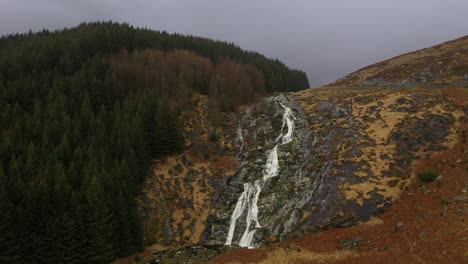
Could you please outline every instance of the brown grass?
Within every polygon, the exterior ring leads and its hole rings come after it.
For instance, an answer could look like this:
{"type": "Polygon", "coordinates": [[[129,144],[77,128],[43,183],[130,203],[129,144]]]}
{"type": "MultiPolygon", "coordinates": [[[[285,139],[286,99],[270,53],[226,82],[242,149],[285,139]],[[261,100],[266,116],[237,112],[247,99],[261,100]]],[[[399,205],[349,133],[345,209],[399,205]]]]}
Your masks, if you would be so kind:
{"type": "Polygon", "coordinates": [[[458,39],[447,42],[431,47],[408,53],[368,66],[348,75],[330,85],[345,85],[352,86],[361,85],[365,80],[378,78],[397,81],[406,79],[413,74],[418,74],[422,72],[429,71],[432,75],[437,77],[435,82],[454,82],[462,80],[467,68],[468,62],[468,37],[458,39]]]}
{"type": "MultiPolygon", "coordinates": [[[[345,263],[349,264],[398,263],[443,263],[449,264],[468,263],[468,221],[466,221],[466,213],[468,209],[468,155],[466,142],[468,135],[462,136],[459,132],[456,136],[456,142],[450,149],[433,155],[429,158],[419,160],[413,164],[411,173],[414,174],[428,167],[434,168],[443,176],[442,180],[423,184],[416,180],[412,181],[400,195],[391,208],[378,217],[374,217],[368,222],[359,224],[349,228],[335,229],[306,234],[301,238],[293,239],[283,243],[268,247],[251,250],[239,250],[217,258],[209,263],[345,263]],[[354,251],[343,251],[340,240],[354,238],[361,237],[362,244],[354,251]],[[395,230],[397,223],[403,227],[399,230],[395,230]]],[[[468,130],[468,123],[461,123],[460,129],[468,130]]],[[[462,105],[467,106],[466,100],[462,105]]]]}

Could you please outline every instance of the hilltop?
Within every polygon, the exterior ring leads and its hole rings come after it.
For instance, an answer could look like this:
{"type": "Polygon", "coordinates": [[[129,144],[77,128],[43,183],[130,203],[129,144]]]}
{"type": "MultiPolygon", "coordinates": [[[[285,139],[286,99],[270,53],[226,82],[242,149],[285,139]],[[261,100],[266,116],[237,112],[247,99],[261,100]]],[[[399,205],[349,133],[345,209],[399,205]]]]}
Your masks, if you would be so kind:
{"type": "Polygon", "coordinates": [[[408,53],[374,64],[361,69],[345,76],[328,85],[329,86],[388,86],[392,87],[409,86],[414,86],[441,87],[453,85],[468,85],[468,36],[459,38],[431,47],[408,53]]]}

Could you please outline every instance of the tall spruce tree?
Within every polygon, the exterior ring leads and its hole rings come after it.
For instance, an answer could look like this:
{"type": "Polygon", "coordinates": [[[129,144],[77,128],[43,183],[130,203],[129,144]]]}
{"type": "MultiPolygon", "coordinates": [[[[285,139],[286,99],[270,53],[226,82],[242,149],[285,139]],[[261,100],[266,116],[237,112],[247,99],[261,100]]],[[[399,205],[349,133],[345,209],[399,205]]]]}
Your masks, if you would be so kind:
{"type": "Polygon", "coordinates": [[[0,231],[0,263],[11,263],[18,262],[19,258],[16,254],[18,248],[16,242],[16,233],[15,235],[14,230],[13,224],[15,220],[14,212],[14,208],[9,200],[6,189],[7,185],[7,181],[2,167],[0,165],[0,231]]]}
{"type": "Polygon", "coordinates": [[[115,259],[116,253],[112,241],[112,237],[114,226],[110,203],[103,190],[98,180],[98,176],[94,175],[91,178],[85,193],[86,202],[85,211],[85,219],[87,239],[86,250],[87,259],[92,263],[100,264],[101,263],[108,263],[115,259]]]}

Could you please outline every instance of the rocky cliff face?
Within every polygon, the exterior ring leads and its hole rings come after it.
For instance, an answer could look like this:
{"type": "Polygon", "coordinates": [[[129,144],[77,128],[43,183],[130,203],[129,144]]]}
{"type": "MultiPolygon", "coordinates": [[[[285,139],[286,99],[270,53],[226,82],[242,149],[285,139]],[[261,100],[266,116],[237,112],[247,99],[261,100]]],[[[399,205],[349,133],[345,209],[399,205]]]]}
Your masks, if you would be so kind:
{"type": "Polygon", "coordinates": [[[226,114],[224,126],[219,128],[217,141],[210,140],[210,129],[207,110],[207,97],[197,95],[194,99],[195,110],[182,113],[187,144],[187,151],[178,155],[155,161],[152,175],[148,176],[143,186],[143,190],[137,200],[145,229],[145,240],[147,244],[159,243],[165,246],[184,245],[194,245],[200,243],[205,229],[207,219],[210,213],[212,197],[218,182],[232,176],[237,170],[239,162],[236,157],[237,149],[234,145],[236,126],[236,116],[232,114],[226,114]]]}
{"type": "MultiPolygon", "coordinates": [[[[410,169],[413,161],[431,153],[446,148],[465,114],[450,102],[440,99],[438,93],[397,93],[385,90],[353,96],[335,90],[336,94],[326,93],[330,98],[322,97],[320,93],[305,92],[286,96],[282,95],[268,99],[264,102],[246,110],[239,124],[243,138],[242,162],[236,175],[217,186],[212,202],[212,211],[207,223],[204,240],[210,243],[225,243],[233,212],[244,189],[244,183],[260,181],[264,175],[269,152],[276,146],[275,140],[281,132],[283,111],[282,103],[294,111],[295,132],[291,143],[278,146],[279,172],[278,176],[262,182],[258,203],[258,220],[261,227],[255,231],[253,246],[280,240],[318,228],[347,227],[359,221],[365,221],[387,209],[411,180],[410,169]]],[[[233,245],[240,240],[245,230],[248,217],[246,213],[238,218],[233,238],[233,245]]]]}
{"type": "MultiPolygon", "coordinates": [[[[217,188],[219,190],[213,198],[213,212],[207,225],[206,240],[212,242],[225,243],[232,214],[244,189],[244,183],[255,183],[261,185],[261,190],[258,200],[258,220],[261,226],[255,234],[253,244],[257,245],[262,244],[264,240],[272,236],[282,236],[290,232],[294,225],[298,221],[300,216],[288,202],[294,195],[304,189],[312,181],[305,173],[304,162],[310,154],[308,150],[312,147],[307,145],[313,142],[313,134],[309,133],[307,119],[296,103],[285,96],[280,95],[248,109],[243,114],[239,126],[243,140],[243,148],[240,154],[242,160],[238,173],[217,188]],[[282,134],[284,110],[281,104],[293,110],[294,129],[291,142],[283,144],[278,136],[282,134]],[[276,176],[266,178],[268,158],[272,151],[277,151],[279,169],[276,176]]],[[[238,242],[245,231],[247,223],[247,214],[238,217],[233,239],[234,245],[238,242]]]]}
{"type": "MultiPolygon", "coordinates": [[[[415,161],[427,158],[440,151],[452,148],[463,125],[467,122],[468,110],[447,99],[442,90],[430,89],[357,89],[323,88],[268,98],[257,104],[248,107],[228,119],[229,124],[220,131],[221,139],[216,143],[208,143],[200,138],[207,137],[204,125],[194,127],[198,132],[191,129],[187,135],[198,134],[190,138],[192,150],[200,144],[215,144],[207,159],[200,159],[207,147],[201,147],[199,151],[193,150],[156,167],[155,176],[149,178],[145,189],[150,191],[140,199],[149,226],[156,226],[160,237],[169,244],[189,245],[200,244],[215,246],[183,250],[189,259],[203,260],[205,256],[214,256],[229,249],[221,246],[225,244],[256,247],[302,235],[312,230],[337,227],[347,227],[361,221],[365,221],[389,208],[414,178],[412,167],[415,161]],[[290,143],[282,144],[287,131],[283,116],[287,108],[291,108],[294,127],[290,143]],[[279,170],[272,172],[271,153],[276,147],[279,170]],[[233,214],[236,210],[238,214],[231,239],[227,242],[233,214]],[[243,195],[250,197],[243,210],[237,210],[243,195]],[[251,187],[247,192],[245,183],[251,187]],[[160,191],[163,183],[164,192],[160,191]]],[[[164,251],[159,256],[175,255],[164,251]]]]}

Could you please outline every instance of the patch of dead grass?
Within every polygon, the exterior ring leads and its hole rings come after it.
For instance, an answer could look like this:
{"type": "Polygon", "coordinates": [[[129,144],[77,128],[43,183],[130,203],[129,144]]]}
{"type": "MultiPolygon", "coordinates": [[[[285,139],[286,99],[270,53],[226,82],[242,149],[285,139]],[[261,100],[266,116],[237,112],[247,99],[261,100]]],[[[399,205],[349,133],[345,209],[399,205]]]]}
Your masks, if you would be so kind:
{"type": "Polygon", "coordinates": [[[349,250],[341,250],[326,252],[315,252],[300,248],[287,249],[283,248],[279,248],[271,252],[266,259],[259,263],[264,264],[287,264],[302,263],[331,263],[343,260],[357,255],[356,253],[349,250]]]}

